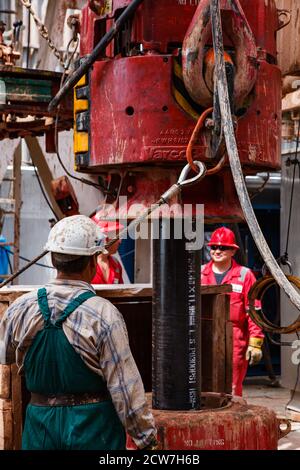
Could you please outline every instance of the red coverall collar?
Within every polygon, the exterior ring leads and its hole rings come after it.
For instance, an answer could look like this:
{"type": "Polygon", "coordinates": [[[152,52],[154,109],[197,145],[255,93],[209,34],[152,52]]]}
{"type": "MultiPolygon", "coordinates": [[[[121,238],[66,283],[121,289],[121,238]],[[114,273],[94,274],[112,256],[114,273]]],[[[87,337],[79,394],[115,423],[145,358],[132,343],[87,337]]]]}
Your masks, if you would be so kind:
{"type": "MultiPolygon", "coordinates": [[[[232,260],[232,265],[231,267],[224,278],[221,284],[225,284],[229,281],[235,276],[239,276],[239,272],[241,267],[233,258],[232,260]]],[[[210,262],[206,264],[202,272],[202,274],[207,276],[211,274],[214,274],[213,269],[213,260],[210,261],[210,262]]]]}

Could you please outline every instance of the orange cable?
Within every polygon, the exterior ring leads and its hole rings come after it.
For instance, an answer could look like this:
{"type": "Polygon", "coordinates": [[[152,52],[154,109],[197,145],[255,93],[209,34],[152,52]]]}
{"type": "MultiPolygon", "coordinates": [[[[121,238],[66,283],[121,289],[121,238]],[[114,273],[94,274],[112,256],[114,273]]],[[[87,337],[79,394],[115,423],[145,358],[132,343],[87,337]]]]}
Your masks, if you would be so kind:
{"type": "Polygon", "coordinates": [[[203,126],[206,118],[213,110],[213,108],[212,107],[207,109],[203,112],[199,118],[197,123],[194,129],[187,148],[186,153],[187,160],[190,166],[194,171],[194,172],[198,173],[198,168],[194,163],[192,155],[193,147],[197,138],[199,133],[203,126]]]}

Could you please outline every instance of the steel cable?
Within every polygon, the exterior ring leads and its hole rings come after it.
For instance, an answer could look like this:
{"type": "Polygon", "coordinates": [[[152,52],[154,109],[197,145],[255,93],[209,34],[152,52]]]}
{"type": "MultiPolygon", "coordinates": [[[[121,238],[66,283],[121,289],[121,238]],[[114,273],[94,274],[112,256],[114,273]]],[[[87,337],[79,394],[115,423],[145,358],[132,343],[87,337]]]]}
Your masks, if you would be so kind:
{"type": "MultiPolygon", "coordinates": [[[[224,59],[224,51],[220,7],[219,0],[211,0],[211,13],[213,40],[216,64],[215,71],[222,121],[224,128],[224,132],[229,161],[236,189],[245,218],[256,245],[268,268],[276,281],[299,311],[300,311],[300,295],[290,283],[276,261],[263,235],[255,215],[246,186],[239,157],[235,135],[228,90],[224,59]]],[[[300,318],[299,316],[296,323],[300,318]]]]}

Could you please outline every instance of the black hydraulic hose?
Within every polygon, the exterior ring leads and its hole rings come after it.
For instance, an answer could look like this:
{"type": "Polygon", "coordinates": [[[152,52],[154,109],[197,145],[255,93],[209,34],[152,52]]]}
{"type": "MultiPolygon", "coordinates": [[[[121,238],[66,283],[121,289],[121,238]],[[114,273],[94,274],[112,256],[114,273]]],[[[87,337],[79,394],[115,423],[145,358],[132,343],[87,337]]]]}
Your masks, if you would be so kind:
{"type": "Polygon", "coordinates": [[[76,71],[71,74],[59,91],[50,103],[48,107],[48,111],[51,112],[55,108],[56,108],[63,98],[76,84],[86,73],[97,59],[98,59],[99,55],[103,52],[113,39],[117,35],[121,28],[124,24],[133,14],[144,0],[133,0],[116,21],[112,27],[101,39],[93,50],[91,54],[84,59],[79,67],[76,71]]]}
{"type": "Polygon", "coordinates": [[[293,304],[300,310],[300,295],[290,283],[276,261],[262,233],[256,218],[249,196],[244,179],[236,142],[230,105],[224,59],[224,51],[220,9],[219,0],[211,0],[211,13],[213,40],[216,66],[215,71],[223,126],[227,150],[231,169],[236,189],[243,212],[251,233],[256,245],[268,268],[276,281],[285,292],[293,304]]]}

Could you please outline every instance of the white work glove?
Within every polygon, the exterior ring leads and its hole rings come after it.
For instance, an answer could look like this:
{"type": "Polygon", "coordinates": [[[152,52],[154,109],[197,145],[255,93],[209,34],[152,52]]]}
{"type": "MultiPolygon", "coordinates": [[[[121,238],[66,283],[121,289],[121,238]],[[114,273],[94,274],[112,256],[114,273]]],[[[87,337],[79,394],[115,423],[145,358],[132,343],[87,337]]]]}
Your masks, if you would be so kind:
{"type": "Polygon", "coordinates": [[[248,347],[246,353],[246,360],[249,361],[249,365],[252,366],[258,364],[262,358],[262,352],[261,348],[263,343],[263,338],[250,337],[248,347]]]}

